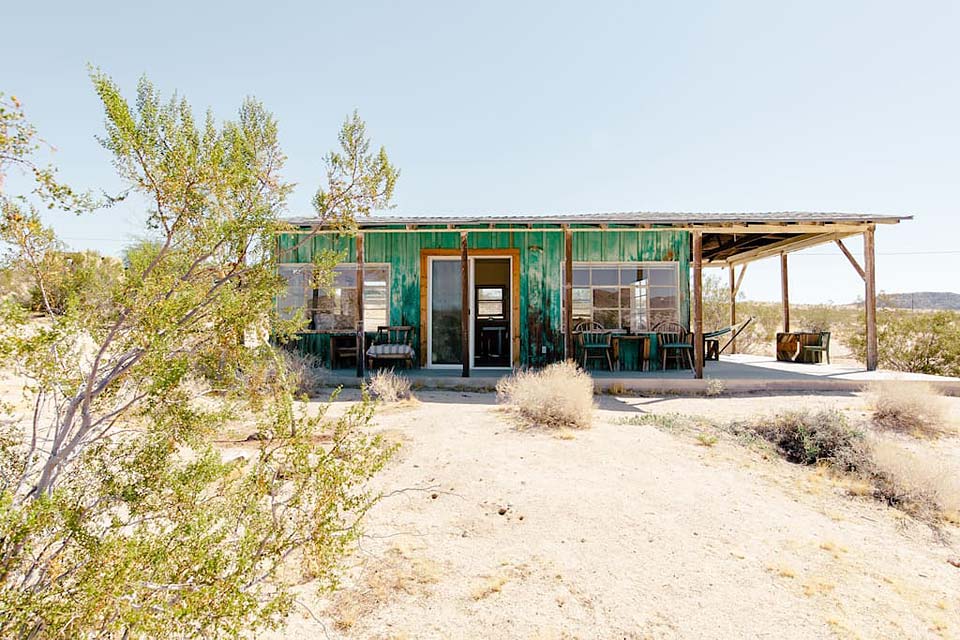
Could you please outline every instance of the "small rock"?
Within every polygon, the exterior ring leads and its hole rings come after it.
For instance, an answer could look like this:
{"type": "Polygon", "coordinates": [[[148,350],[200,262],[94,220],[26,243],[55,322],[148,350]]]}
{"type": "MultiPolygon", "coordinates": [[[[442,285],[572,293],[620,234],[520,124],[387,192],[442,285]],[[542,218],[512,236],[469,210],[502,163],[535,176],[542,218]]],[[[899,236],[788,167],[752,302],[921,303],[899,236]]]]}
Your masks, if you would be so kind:
{"type": "Polygon", "coordinates": [[[951,558],[947,560],[948,563],[957,568],[960,568],[960,558],[951,558]]]}
{"type": "Polygon", "coordinates": [[[525,516],[521,515],[517,518],[521,521],[523,521],[525,516]]]}
{"type": "Polygon", "coordinates": [[[468,537],[468,533],[467,531],[463,531],[461,535],[462,538],[466,538],[468,537]]]}
{"type": "Polygon", "coordinates": [[[501,515],[505,515],[507,511],[507,508],[505,507],[500,507],[498,510],[498,514],[501,515]]]}
{"type": "Polygon", "coordinates": [[[262,441],[267,439],[266,434],[260,432],[256,432],[249,435],[244,441],[262,441]]]}
{"type": "Polygon", "coordinates": [[[431,495],[431,499],[437,499],[438,495],[437,493],[432,493],[431,495]]]}

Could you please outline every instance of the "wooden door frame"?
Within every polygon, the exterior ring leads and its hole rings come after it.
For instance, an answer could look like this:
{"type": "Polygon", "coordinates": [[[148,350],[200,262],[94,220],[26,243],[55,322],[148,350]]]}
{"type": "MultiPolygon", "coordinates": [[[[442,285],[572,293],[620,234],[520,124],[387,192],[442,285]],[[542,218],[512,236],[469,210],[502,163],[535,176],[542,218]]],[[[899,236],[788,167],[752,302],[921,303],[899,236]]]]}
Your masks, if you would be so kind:
{"type": "MultiPolygon", "coordinates": [[[[516,248],[494,249],[468,249],[468,257],[511,258],[511,337],[513,366],[519,366],[520,362],[520,250],[516,248]]],[[[429,257],[457,257],[461,255],[461,249],[420,249],[420,320],[419,324],[420,346],[420,367],[426,367],[428,362],[427,346],[428,336],[428,309],[429,257]]]]}

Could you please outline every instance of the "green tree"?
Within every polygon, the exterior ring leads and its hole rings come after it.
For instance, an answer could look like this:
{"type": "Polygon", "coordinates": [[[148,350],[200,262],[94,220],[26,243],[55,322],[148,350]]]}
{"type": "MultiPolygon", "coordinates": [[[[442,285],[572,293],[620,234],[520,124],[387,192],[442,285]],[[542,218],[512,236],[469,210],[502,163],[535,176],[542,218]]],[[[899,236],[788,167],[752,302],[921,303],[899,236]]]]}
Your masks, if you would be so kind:
{"type": "MultiPolygon", "coordinates": [[[[0,637],[234,637],[250,629],[279,625],[295,603],[280,568],[294,558],[325,586],[335,585],[337,563],[357,534],[358,521],[377,499],[365,483],[385,462],[392,450],[366,429],[373,413],[370,403],[360,403],[336,420],[307,412],[294,402],[296,383],[276,349],[262,340],[247,344],[241,337],[253,327],[267,327],[281,334],[297,327],[276,319],[272,302],[285,286],[275,270],[274,240],[290,187],[279,175],[284,163],[273,116],[257,100],[244,100],[236,119],[218,124],[210,114],[198,121],[185,99],[162,100],[150,82],[142,80],[132,107],[109,78],[95,70],[91,79],[106,113],[106,131],[101,140],[130,191],[148,200],[148,239],[127,252],[123,277],[93,284],[99,295],[78,295],[58,314],[51,303],[52,279],[47,260],[59,248],[53,233],[42,225],[30,198],[3,196],[2,238],[30,268],[49,318],[44,323],[28,325],[21,307],[6,302],[0,310],[0,354],[25,380],[29,406],[16,407],[0,437],[0,637]],[[261,436],[250,455],[225,461],[209,438],[228,419],[249,421],[261,436]],[[236,374],[215,394],[196,379],[212,360],[236,374]]],[[[53,180],[53,171],[33,166],[36,135],[14,102],[0,125],[2,162],[35,172],[37,201],[71,211],[90,204],[53,180]]],[[[378,162],[355,167],[358,183],[391,186],[378,201],[336,186],[320,211],[346,225],[351,215],[386,203],[397,174],[381,151],[378,162]]],[[[341,138],[368,145],[356,115],[341,138]]]]}

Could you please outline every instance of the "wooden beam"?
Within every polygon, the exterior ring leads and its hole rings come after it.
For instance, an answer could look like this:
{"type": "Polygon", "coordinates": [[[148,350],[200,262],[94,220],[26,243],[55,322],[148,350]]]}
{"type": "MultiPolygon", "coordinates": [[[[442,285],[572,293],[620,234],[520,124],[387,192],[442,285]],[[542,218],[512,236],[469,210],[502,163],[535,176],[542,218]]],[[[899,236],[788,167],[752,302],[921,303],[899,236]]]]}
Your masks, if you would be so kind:
{"type": "Polygon", "coordinates": [[[788,274],[787,253],[781,253],[781,278],[782,300],[783,332],[790,332],[790,315],[789,302],[788,279],[788,274]]]}
{"type": "MultiPolygon", "coordinates": [[[[736,306],[737,286],[734,268],[732,266],[728,268],[729,274],[729,291],[730,295],[729,312],[729,319],[731,327],[735,326],[737,321],[736,306]]],[[[730,354],[736,354],[736,345],[735,340],[731,340],[730,345],[730,354]]],[[[745,265],[741,270],[745,270],[745,265]]]]}
{"type": "Polygon", "coordinates": [[[844,244],[841,239],[836,239],[835,241],[837,245],[850,262],[861,278],[861,279],[866,280],[866,276],[864,270],[857,261],[853,255],[844,244]]]}
{"type": "Polygon", "coordinates": [[[565,243],[564,258],[563,322],[563,326],[565,346],[565,359],[575,359],[572,322],[573,258],[573,231],[567,226],[564,230],[565,243]]]}
{"type": "MultiPolygon", "coordinates": [[[[737,278],[733,293],[735,297],[739,293],[745,274],[748,265],[744,263],[741,267],[739,275],[737,278]]],[[[731,264],[731,270],[734,268],[731,264]]]]}
{"type": "Polygon", "coordinates": [[[777,243],[732,256],[724,261],[713,264],[708,263],[704,266],[716,266],[739,265],[774,256],[784,253],[789,253],[845,238],[857,234],[853,233],[825,233],[821,235],[813,234],[806,234],[791,240],[782,241],[777,243]]]}
{"type": "Polygon", "coordinates": [[[470,360],[469,356],[470,350],[470,305],[469,282],[468,242],[466,231],[461,231],[460,236],[461,278],[461,322],[462,372],[462,377],[470,377],[470,360]]]}
{"type": "Polygon", "coordinates": [[[875,260],[875,230],[871,228],[864,233],[865,295],[866,337],[866,367],[868,371],[875,371],[878,366],[878,343],[876,321],[876,303],[875,260]]]}
{"type": "Polygon", "coordinates": [[[356,236],[356,260],[357,266],[356,281],[356,308],[357,312],[356,337],[356,376],[362,378],[365,374],[365,342],[363,297],[364,271],[364,237],[362,232],[358,232],[356,236]]]}
{"type": "Polygon", "coordinates": [[[702,231],[693,231],[693,304],[694,308],[693,319],[694,359],[694,375],[696,379],[703,379],[704,358],[702,284],[702,231]]]}

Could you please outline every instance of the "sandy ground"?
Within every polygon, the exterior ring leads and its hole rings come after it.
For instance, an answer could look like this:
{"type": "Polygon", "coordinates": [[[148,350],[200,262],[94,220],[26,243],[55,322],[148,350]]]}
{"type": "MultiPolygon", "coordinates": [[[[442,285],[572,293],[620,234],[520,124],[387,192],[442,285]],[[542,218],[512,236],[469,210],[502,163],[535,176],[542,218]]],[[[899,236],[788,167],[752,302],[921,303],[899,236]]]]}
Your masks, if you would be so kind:
{"type": "MultiPolygon", "coordinates": [[[[949,542],[938,541],[929,528],[867,498],[851,497],[844,486],[825,471],[795,466],[727,437],[707,448],[693,434],[622,423],[623,418],[643,412],[699,414],[725,420],[783,408],[837,406],[856,418],[866,407],[858,395],[708,398],[601,398],[595,427],[563,438],[541,430],[518,430],[495,405],[491,394],[422,391],[419,405],[384,409],[377,417],[377,426],[404,445],[379,481],[385,491],[407,490],[385,499],[369,514],[364,538],[351,559],[343,590],[333,597],[318,597],[309,582],[299,589],[300,599],[314,615],[294,614],[281,638],[960,638],[960,570],[947,561],[958,557],[960,530],[949,529],[949,542]]],[[[956,439],[930,443],[950,455],[960,450],[956,439]]],[[[953,414],[960,417],[960,399],[951,399],[953,414]]]]}

